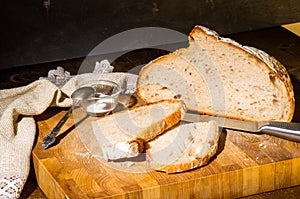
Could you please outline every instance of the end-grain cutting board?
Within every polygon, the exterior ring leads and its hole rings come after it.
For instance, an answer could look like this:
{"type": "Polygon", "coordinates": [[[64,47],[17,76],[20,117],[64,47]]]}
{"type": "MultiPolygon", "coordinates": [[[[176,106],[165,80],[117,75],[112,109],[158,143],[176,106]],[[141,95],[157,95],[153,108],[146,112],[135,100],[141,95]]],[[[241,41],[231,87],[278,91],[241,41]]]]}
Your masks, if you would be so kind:
{"type": "Polygon", "coordinates": [[[56,145],[46,150],[41,148],[41,140],[57,123],[65,112],[53,107],[41,116],[36,117],[39,131],[39,137],[33,152],[34,167],[38,184],[48,198],[175,198],[228,198],[244,196],[292,186],[300,184],[300,143],[293,142],[265,135],[255,135],[234,131],[223,131],[221,138],[221,144],[217,155],[207,166],[187,172],[176,174],[169,174],[147,170],[143,172],[131,171],[129,169],[145,165],[143,160],[137,161],[135,166],[122,162],[120,167],[114,167],[119,163],[106,163],[97,157],[97,142],[91,135],[91,130],[87,124],[95,118],[85,116],[78,110],[74,111],[73,115],[62,129],[58,137],[56,145]]]}
{"type": "MultiPolygon", "coordinates": [[[[160,172],[150,171],[142,173],[127,172],[128,168],[124,171],[110,163],[103,162],[95,155],[98,151],[97,146],[90,133],[90,129],[83,126],[93,118],[85,118],[80,121],[80,116],[75,114],[67,122],[60,132],[57,145],[43,151],[41,145],[41,140],[57,123],[67,111],[56,108],[50,108],[43,115],[36,117],[39,131],[39,136],[32,154],[38,184],[48,198],[130,198],[231,198],[249,195],[296,185],[300,185],[300,143],[296,143],[285,140],[264,135],[255,135],[234,131],[222,132],[221,146],[216,157],[207,166],[184,173],[170,175],[160,172]]],[[[300,121],[299,103],[300,95],[299,84],[300,76],[295,67],[289,69],[297,80],[294,84],[296,99],[296,106],[295,121],[300,121]]],[[[291,58],[297,60],[298,54],[293,53],[291,58]]],[[[143,161],[138,163],[142,165],[143,161]]]]}

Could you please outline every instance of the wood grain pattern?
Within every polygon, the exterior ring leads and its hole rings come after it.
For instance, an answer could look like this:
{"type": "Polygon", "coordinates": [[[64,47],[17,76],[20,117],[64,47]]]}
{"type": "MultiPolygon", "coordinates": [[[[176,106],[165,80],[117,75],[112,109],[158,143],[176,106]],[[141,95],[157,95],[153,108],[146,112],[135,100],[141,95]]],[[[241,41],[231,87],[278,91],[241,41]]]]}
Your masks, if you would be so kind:
{"type": "MultiPolygon", "coordinates": [[[[32,153],[37,180],[40,187],[48,198],[150,198],[232,198],[244,196],[248,198],[297,198],[300,192],[299,186],[282,190],[278,189],[300,185],[300,144],[264,135],[255,135],[234,131],[222,132],[221,147],[217,155],[207,166],[185,173],[168,175],[164,173],[152,171],[140,174],[127,173],[111,168],[92,156],[82,142],[82,134],[78,133],[80,125],[74,126],[74,117],[69,119],[59,135],[59,143],[47,150],[41,149],[41,138],[47,134],[56,124],[66,111],[56,108],[52,108],[40,116],[36,117],[39,133],[37,143],[32,153]],[[247,196],[258,193],[266,192],[272,190],[279,190],[261,195],[247,196]]],[[[300,99],[300,78],[297,49],[299,43],[295,42],[289,52],[283,50],[281,54],[276,54],[276,50],[271,51],[278,57],[287,59],[282,59],[293,78],[296,97],[296,109],[294,121],[300,122],[300,99]]],[[[263,38],[256,43],[264,46],[267,39],[263,38]]],[[[95,143],[91,142],[88,148],[94,148],[95,143]]],[[[255,38],[260,38],[255,35],[250,39],[254,42],[255,38]]],[[[263,33],[267,38],[271,35],[263,33]]],[[[86,138],[85,143],[90,139],[86,138]]]]}
{"type": "Polygon", "coordinates": [[[254,135],[230,130],[221,132],[220,149],[209,165],[192,171],[178,174],[169,174],[153,171],[148,171],[144,173],[138,173],[122,171],[100,160],[87,150],[98,144],[90,139],[90,146],[86,147],[80,137],[79,126],[83,126],[94,118],[86,118],[80,122],[76,115],[76,111],[63,128],[58,138],[59,143],[47,150],[41,149],[41,138],[51,130],[66,111],[53,108],[43,115],[36,118],[38,122],[39,136],[36,146],[33,152],[33,160],[38,184],[48,198],[165,198],[188,198],[192,197],[215,198],[228,198],[245,196],[292,186],[300,185],[300,144],[265,135],[254,135]]]}

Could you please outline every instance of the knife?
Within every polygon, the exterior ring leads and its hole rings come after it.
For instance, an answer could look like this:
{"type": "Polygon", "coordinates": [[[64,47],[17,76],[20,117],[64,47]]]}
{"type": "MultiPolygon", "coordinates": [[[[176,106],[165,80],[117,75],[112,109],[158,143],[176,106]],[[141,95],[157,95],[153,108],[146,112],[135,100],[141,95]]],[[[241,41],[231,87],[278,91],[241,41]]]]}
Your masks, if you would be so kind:
{"type": "Polygon", "coordinates": [[[260,134],[266,134],[274,136],[296,142],[300,142],[300,123],[279,122],[277,121],[257,121],[259,122],[245,121],[232,119],[221,117],[206,115],[202,115],[198,113],[192,113],[186,112],[182,120],[182,121],[189,122],[206,122],[211,120],[215,120],[217,122],[218,126],[227,129],[236,130],[253,133],[260,134]]]}

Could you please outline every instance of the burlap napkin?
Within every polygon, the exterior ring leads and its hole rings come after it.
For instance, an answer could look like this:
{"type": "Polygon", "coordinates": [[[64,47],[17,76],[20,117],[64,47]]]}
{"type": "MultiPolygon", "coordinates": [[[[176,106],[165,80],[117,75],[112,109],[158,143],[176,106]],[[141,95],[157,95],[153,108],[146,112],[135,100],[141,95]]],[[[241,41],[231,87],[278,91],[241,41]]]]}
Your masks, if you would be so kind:
{"type": "Polygon", "coordinates": [[[80,86],[83,82],[104,79],[111,80],[123,85],[126,80],[126,75],[123,73],[116,73],[100,74],[90,73],[76,76],[68,81],[61,89],[49,81],[47,80],[38,80],[26,86],[10,89],[0,90],[0,149],[1,153],[0,158],[0,198],[18,198],[28,177],[30,166],[30,159],[32,147],[36,131],[36,124],[32,116],[42,114],[49,106],[70,107],[72,104],[70,97],[73,91],[80,86]]]}

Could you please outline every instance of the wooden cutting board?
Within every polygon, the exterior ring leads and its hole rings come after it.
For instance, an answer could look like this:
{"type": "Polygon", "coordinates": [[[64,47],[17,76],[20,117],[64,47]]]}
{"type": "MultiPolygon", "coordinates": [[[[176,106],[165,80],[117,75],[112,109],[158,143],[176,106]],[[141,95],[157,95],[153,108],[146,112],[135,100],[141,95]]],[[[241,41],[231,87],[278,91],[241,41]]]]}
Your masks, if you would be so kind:
{"type": "Polygon", "coordinates": [[[33,161],[38,184],[48,198],[167,198],[234,198],[293,186],[300,185],[300,143],[293,142],[265,135],[256,135],[228,130],[222,132],[219,151],[207,166],[187,172],[176,174],[168,174],[149,170],[143,158],[129,162],[106,162],[101,159],[101,153],[97,142],[93,135],[93,131],[90,124],[96,119],[92,117],[86,117],[80,109],[75,110],[72,117],[66,123],[62,129],[54,146],[46,150],[41,148],[41,140],[57,123],[67,111],[56,108],[50,108],[42,115],[35,118],[38,125],[39,136],[33,152],[33,161]]]}

